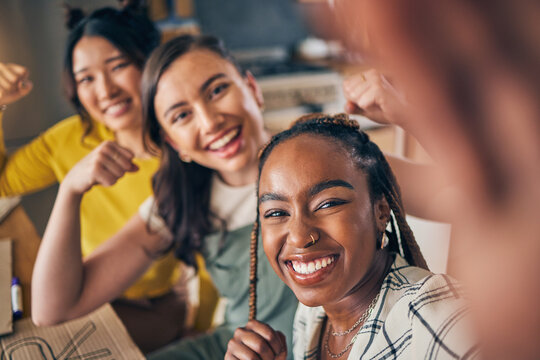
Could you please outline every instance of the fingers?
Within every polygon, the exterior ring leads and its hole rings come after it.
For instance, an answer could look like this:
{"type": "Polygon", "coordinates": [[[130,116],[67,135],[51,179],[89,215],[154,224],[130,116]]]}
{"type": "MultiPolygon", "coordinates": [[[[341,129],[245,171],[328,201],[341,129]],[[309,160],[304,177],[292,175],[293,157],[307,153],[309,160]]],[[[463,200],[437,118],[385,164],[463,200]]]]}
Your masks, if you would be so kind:
{"type": "Polygon", "coordinates": [[[372,96],[371,97],[367,96],[381,91],[383,87],[381,76],[376,70],[369,70],[355,75],[354,75],[344,80],[343,86],[346,99],[357,104],[358,107],[362,108],[370,105],[375,102],[376,99],[372,96]],[[361,101],[362,105],[359,105],[361,101]]]}
{"type": "Polygon", "coordinates": [[[115,142],[106,141],[96,149],[96,156],[93,162],[95,168],[94,173],[96,181],[100,184],[106,186],[112,186],[121,177],[127,172],[137,171],[138,167],[132,162],[133,156],[131,151],[122,147],[115,142]]]}
{"type": "Polygon", "coordinates": [[[282,333],[275,331],[268,325],[255,321],[250,321],[245,327],[236,329],[233,339],[229,343],[226,359],[257,359],[266,360],[286,358],[287,350],[285,337],[282,333]]]}
{"type": "Polygon", "coordinates": [[[0,63],[0,105],[4,105],[12,103],[23,97],[29,93],[33,86],[32,82],[28,79],[29,73],[25,67],[15,64],[10,64],[0,63]]]}
{"type": "Polygon", "coordinates": [[[78,194],[83,194],[89,190],[95,185],[112,186],[127,172],[137,171],[138,167],[132,162],[133,156],[131,151],[112,141],[105,141],[93,150],[73,167],[68,173],[62,182],[62,187],[68,191],[78,194]]]}
{"type": "Polygon", "coordinates": [[[364,111],[356,105],[357,104],[351,101],[347,101],[345,105],[345,109],[346,113],[351,114],[356,114],[363,115],[364,113],[364,111]]]}
{"type": "Polygon", "coordinates": [[[105,142],[103,146],[104,155],[108,156],[108,163],[115,167],[120,169],[124,172],[130,172],[138,170],[137,166],[132,162],[134,156],[132,152],[126,148],[119,145],[115,142],[105,142]]]}

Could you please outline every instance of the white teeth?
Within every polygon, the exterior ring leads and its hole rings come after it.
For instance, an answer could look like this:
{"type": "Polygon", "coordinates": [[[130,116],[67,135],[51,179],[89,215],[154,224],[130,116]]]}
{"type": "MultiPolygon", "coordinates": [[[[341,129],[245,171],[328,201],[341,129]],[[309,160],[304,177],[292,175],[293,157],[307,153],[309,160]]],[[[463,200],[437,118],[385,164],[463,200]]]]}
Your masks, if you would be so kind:
{"type": "Polygon", "coordinates": [[[110,106],[106,109],[106,113],[113,113],[113,114],[119,111],[124,107],[125,107],[128,101],[126,100],[110,106]]]}
{"type": "Polygon", "coordinates": [[[292,266],[294,271],[301,274],[311,274],[327,266],[332,263],[334,259],[332,255],[321,259],[317,259],[309,262],[291,261],[292,266]]]}
{"type": "Polygon", "coordinates": [[[235,128],[235,129],[229,132],[219,139],[213,142],[209,147],[210,150],[217,150],[228,144],[231,140],[237,136],[239,132],[239,128],[235,128]]]}

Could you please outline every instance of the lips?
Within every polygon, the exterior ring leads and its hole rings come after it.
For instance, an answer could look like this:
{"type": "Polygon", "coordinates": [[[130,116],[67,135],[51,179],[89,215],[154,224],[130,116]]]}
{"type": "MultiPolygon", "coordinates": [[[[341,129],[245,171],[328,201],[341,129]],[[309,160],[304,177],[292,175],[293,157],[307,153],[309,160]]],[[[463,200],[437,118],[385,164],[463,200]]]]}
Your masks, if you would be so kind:
{"type": "Polygon", "coordinates": [[[311,274],[323,268],[325,268],[329,265],[334,261],[334,256],[328,256],[322,258],[316,259],[312,261],[307,262],[297,261],[291,261],[292,268],[295,272],[306,275],[311,274]]]}
{"type": "Polygon", "coordinates": [[[231,142],[240,134],[240,127],[236,127],[232,129],[231,129],[222,136],[208,145],[208,149],[211,151],[219,151],[223,149],[231,142]]]}
{"type": "Polygon", "coordinates": [[[105,107],[104,113],[107,115],[112,116],[118,116],[122,115],[129,109],[129,105],[131,102],[130,98],[125,100],[121,101],[111,105],[105,107]]]}
{"type": "Polygon", "coordinates": [[[293,281],[302,286],[307,286],[316,284],[322,281],[328,277],[334,268],[339,255],[328,255],[315,258],[307,259],[302,259],[286,260],[285,264],[293,281]]]}

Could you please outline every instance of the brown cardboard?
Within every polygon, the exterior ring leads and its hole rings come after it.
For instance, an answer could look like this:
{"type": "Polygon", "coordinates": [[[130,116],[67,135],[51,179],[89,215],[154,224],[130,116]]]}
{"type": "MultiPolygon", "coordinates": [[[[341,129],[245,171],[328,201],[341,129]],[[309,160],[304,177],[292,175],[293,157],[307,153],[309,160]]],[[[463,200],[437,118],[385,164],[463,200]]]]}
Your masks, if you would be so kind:
{"type": "Polygon", "coordinates": [[[12,332],[12,316],[11,293],[12,265],[12,260],[11,239],[0,239],[0,335],[6,334],[12,332]]]}
{"type": "Polygon", "coordinates": [[[132,341],[123,325],[110,305],[108,303],[91,314],[78,319],[67,322],[61,325],[46,327],[37,327],[28,319],[19,320],[14,323],[14,334],[0,338],[0,360],[67,360],[71,359],[114,360],[126,359],[133,360],[146,359],[141,352],[132,341]]]}

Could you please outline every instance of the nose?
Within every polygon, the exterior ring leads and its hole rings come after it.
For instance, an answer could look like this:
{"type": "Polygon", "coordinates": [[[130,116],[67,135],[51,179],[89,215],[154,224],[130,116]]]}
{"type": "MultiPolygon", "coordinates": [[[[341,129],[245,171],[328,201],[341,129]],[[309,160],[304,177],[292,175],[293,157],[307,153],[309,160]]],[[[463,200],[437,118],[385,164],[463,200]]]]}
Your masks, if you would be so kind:
{"type": "Polygon", "coordinates": [[[321,235],[321,231],[313,224],[307,216],[303,215],[293,216],[289,221],[289,225],[287,241],[288,244],[297,248],[305,248],[315,244],[319,240],[321,235]]]}
{"type": "Polygon", "coordinates": [[[210,106],[204,104],[197,107],[198,123],[199,127],[203,133],[208,134],[215,133],[221,129],[223,124],[223,120],[221,116],[210,106]]]}
{"type": "Polygon", "coordinates": [[[97,95],[100,100],[109,99],[115,97],[119,90],[119,88],[113,80],[108,74],[105,73],[97,78],[96,85],[96,91],[97,95]]]}

